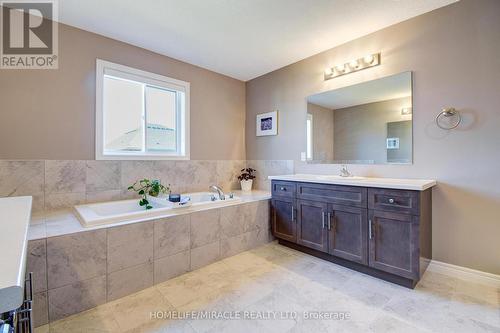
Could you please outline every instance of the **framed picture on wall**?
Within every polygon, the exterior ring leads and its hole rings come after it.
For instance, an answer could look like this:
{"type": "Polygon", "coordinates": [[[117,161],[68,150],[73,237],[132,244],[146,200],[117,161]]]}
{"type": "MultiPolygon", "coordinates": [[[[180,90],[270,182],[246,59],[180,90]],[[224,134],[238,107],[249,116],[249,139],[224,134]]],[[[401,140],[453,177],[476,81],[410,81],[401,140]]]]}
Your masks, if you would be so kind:
{"type": "Polygon", "coordinates": [[[278,135],[278,111],[268,112],[269,113],[258,114],[256,117],[256,136],[261,136],[278,135]]]}

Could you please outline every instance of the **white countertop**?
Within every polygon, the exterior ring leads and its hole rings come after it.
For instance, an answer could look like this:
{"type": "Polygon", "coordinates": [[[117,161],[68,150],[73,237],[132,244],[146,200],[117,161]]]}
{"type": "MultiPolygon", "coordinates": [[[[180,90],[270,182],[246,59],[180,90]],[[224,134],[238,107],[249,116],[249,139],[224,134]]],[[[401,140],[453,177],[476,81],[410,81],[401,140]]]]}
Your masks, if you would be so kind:
{"type": "Polygon", "coordinates": [[[278,180],[293,181],[325,184],[346,185],[352,186],[371,187],[393,189],[415,190],[422,191],[432,187],[438,183],[434,180],[410,179],[380,178],[352,176],[353,177],[344,177],[332,175],[295,174],[293,175],[289,175],[269,176],[269,180],[278,180]]]}
{"type": "Polygon", "coordinates": [[[31,213],[32,197],[9,197],[7,198],[0,198],[0,267],[0,313],[17,309],[21,305],[24,298],[24,288],[25,272],[27,253],[27,236],[31,213]]]}
{"type": "MultiPolygon", "coordinates": [[[[59,236],[63,235],[76,233],[128,224],[136,223],[149,220],[184,214],[192,213],[194,211],[188,208],[180,210],[170,210],[166,215],[152,217],[148,219],[143,219],[135,221],[120,222],[111,224],[99,225],[88,227],[83,227],[74,213],[72,209],[67,209],[40,214],[33,216],[31,224],[29,227],[28,239],[33,240],[59,236]]],[[[233,191],[234,195],[241,197],[243,202],[250,202],[271,199],[271,193],[267,191],[254,190],[250,192],[233,191]]],[[[215,208],[210,206],[202,210],[215,208]]],[[[237,204],[242,202],[237,202],[237,204]]]]}

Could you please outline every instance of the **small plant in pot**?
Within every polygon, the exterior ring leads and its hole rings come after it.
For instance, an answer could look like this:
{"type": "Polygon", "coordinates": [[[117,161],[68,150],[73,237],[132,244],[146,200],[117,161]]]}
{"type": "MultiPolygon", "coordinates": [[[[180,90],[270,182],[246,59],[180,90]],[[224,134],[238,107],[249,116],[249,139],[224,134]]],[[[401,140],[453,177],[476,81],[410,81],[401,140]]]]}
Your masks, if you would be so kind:
{"type": "Polygon", "coordinates": [[[242,191],[251,191],[252,189],[253,180],[257,177],[253,174],[257,171],[256,170],[251,168],[245,168],[241,170],[241,175],[237,177],[240,181],[242,191]]]}
{"type": "Polygon", "coordinates": [[[148,196],[158,197],[161,192],[163,194],[170,193],[170,185],[162,185],[160,181],[156,180],[143,179],[138,181],[137,181],[132,185],[128,187],[128,190],[135,192],[141,196],[139,203],[140,206],[144,206],[146,210],[152,209],[153,208],[148,200],[148,196]]]}

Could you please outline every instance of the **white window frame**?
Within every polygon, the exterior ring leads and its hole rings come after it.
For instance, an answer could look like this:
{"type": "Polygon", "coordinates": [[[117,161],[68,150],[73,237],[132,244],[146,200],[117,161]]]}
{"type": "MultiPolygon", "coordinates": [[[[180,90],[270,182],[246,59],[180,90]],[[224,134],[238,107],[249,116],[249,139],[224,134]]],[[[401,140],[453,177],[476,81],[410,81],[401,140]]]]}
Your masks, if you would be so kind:
{"type": "MultiPolygon", "coordinates": [[[[126,66],[99,59],[96,59],[96,120],[95,151],[96,160],[190,160],[190,83],[126,66]],[[177,133],[177,144],[181,147],[175,152],[161,152],[155,153],[150,151],[140,152],[120,152],[106,153],[104,150],[104,118],[103,97],[104,77],[106,74],[147,84],[161,88],[178,91],[184,93],[184,109],[178,122],[177,133]]],[[[183,102],[178,99],[178,104],[183,102]]]]}

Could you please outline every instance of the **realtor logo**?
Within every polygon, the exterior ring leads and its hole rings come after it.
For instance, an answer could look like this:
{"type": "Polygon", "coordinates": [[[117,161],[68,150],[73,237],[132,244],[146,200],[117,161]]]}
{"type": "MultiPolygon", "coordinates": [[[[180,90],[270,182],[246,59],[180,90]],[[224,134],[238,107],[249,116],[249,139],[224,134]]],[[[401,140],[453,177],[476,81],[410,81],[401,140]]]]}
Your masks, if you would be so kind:
{"type": "Polygon", "coordinates": [[[9,1],[0,1],[1,11],[1,30],[0,69],[57,69],[58,65],[57,6],[56,0],[46,0],[42,1],[32,0],[11,0],[9,1]]]}

